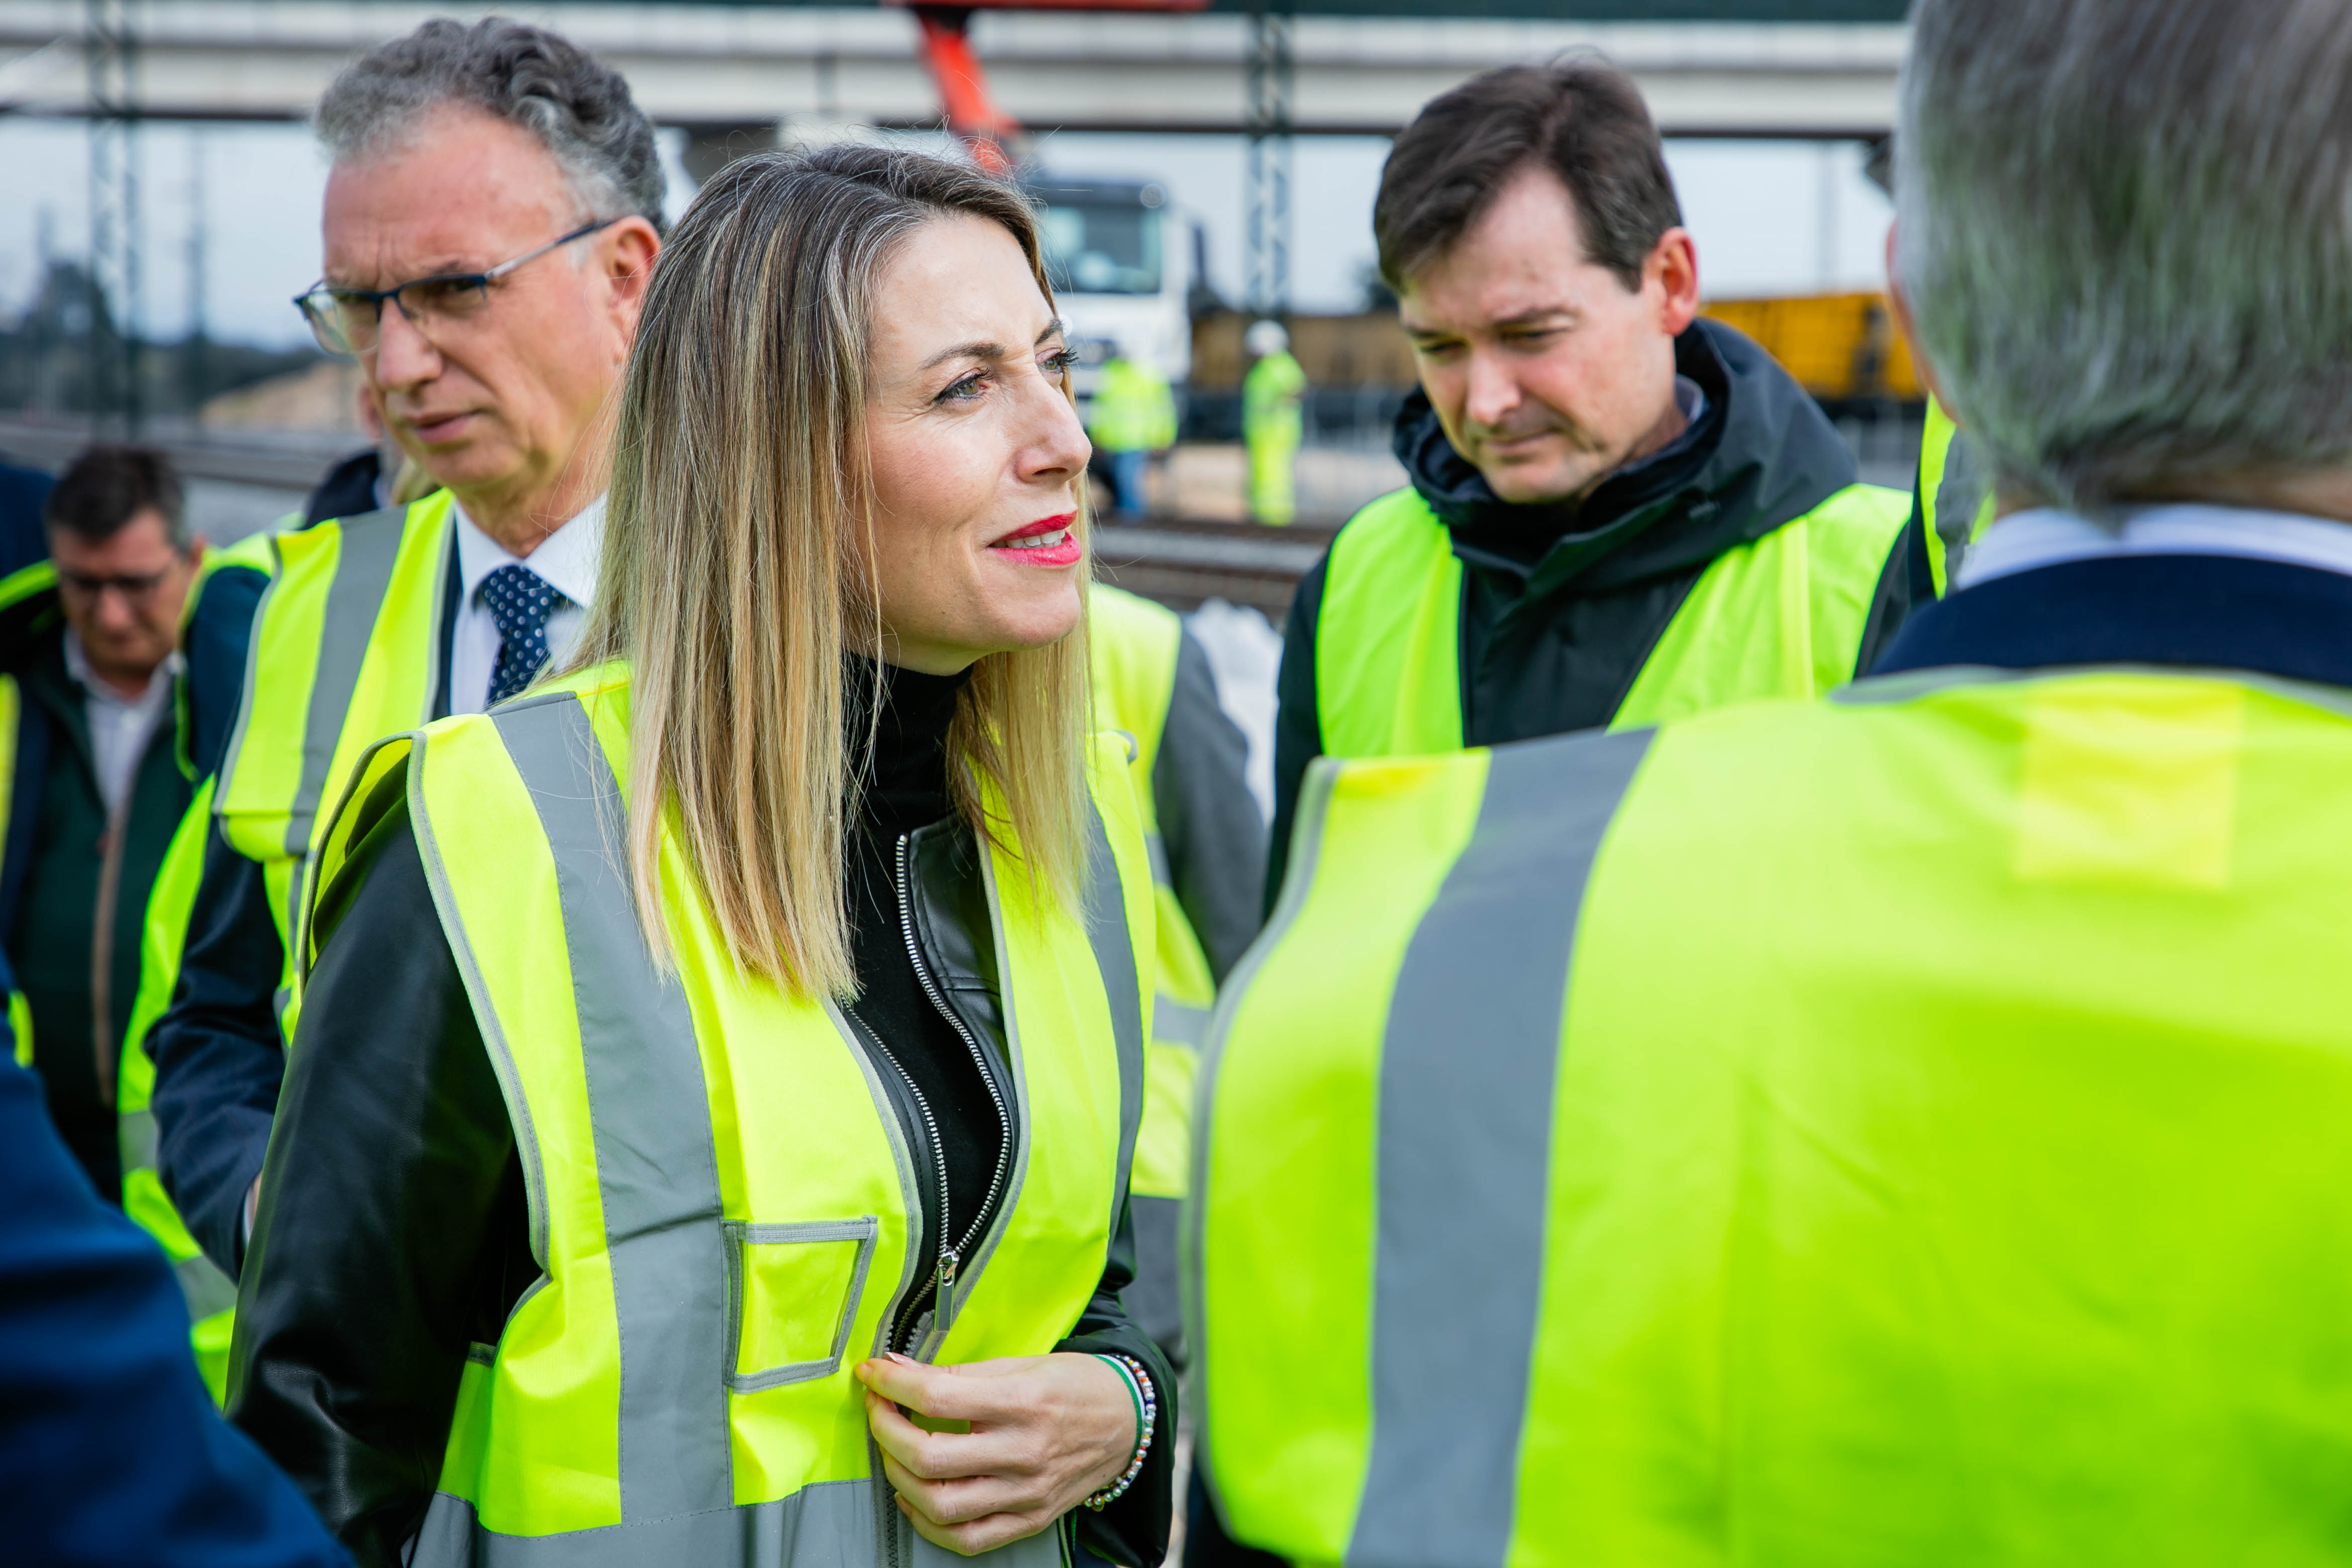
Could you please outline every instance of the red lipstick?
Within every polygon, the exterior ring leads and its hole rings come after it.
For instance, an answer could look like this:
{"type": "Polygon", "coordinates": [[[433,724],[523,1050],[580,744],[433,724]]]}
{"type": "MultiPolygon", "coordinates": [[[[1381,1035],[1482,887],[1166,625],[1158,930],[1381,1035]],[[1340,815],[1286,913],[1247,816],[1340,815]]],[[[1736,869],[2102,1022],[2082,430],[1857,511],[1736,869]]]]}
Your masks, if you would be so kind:
{"type": "Polygon", "coordinates": [[[1040,567],[1057,568],[1076,565],[1084,554],[1076,533],[1076,513],[1069,513],[1037,520],[1003,535],[988,548],[1008,559],[1040,567]]]}

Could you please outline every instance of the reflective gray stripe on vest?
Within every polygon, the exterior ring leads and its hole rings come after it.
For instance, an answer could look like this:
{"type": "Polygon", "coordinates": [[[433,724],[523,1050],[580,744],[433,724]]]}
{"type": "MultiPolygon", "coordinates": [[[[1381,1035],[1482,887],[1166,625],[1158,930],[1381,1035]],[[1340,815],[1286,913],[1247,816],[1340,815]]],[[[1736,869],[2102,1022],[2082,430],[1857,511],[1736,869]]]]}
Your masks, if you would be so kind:
{"type": "MultiPolygon", "coordinates": [[[[200,1252],[189,1258],[173,1260],[173,1267],[193,1323],[235,1307],[237,1284],[200,1252]]],[[[155,1168],[158,1163],[159,1132],[152,1110],[121,1113],[118,1122],[118,1149],[124,1172],[155,1168]]]]}
{"type": "Polygon", "coordinates": [[[618,1458],[623,1528],[687,1514],[730,1510],[733,1501],[727,1392],[724,1250],[719,1184],[704,1076],[689,1009],[677,979],[657,974],[640,929],[626,867],[614,862],[627,841],[626,810],[606,757],[577,695],[561,692],[499,708],[491,718],[533,800],[552,852],[571,967],[618,1323],[620,1369],[618,1458]]]}
{"type": "MultiPolygon", "coordinates": [[[[1111,1016],[1119,1068],[1121,1129],[1114,1205],[1125,1198],[1141,1117],[1145,1056],[1140,982],[1127,920],[1122,882],[1100,810],[1088,800],[1088,836],[1085,922],[1111,1016]]],[[[1111,1232],[1117,1233],[1118,1208],[1111,1212],[1111,1232]]]]}
{"type": "Polygon", "coordinates": [[[1549,1135],[1567,981],[1581,901],[1599,844],[1653,737],[1647,729],[1496,748],[1473,836],[1410,941],[1390,1006],[1381,1062],[1370,1457],[1346,1561],[1350,1568],[1500,1568],[1513,1533],[1518,1460],[1545,1259],[1549,1135]]]}
{"type": "MultiPolygon", "coordinates": [[[[812,1485],[784,1500],[645,1523],[537,1537],[499,1534],[481,1527],[471,1504],[448,1492],[435,1495],[415,1544],[411,1568],[646,1568],[652,1565],[692,1564],[694,1568],[851,1568],[881,1561],[875,1529],[878,1504],[898,1518],[872,1480],[861,1479],[812,1485]]],[[[1003,1568],[1061,1568],[1061,1527],[984,1554],[982,1560],[1003,1568]]],[[[910,1568],[970,1562],[915,1538],[910,1568]]]]}
{"type": "Polygon", "coordinates": [[[219,1313],[233,1310],[237,1301],[237,1284],[201,1252],[185,1259],[174,1260],[173,1267],[193,1325],[219,1313]]]}
{"type": "Polygon", "coordinates": [[[328,785],[328,775],[405,533],[406,507],[372,512],[342,523],[338,563],[327,594],[320,651],[305,720],[300,773],[287,827],[285,853],[299,858],[307,854],[312,825],[328,785]]]}
{"type": "Polygon", "coordinates": [[[1198,1049],[1205,1039],[1213,1009],[1177,1001],[1163,992],[1155,995],[1151,1033],[1153,1040],[1198,1049]]]}
{"type": "MultiPolygon", "coordinates": [[[[1212,1009],[1182,1002],[1160,990],[1154,997],[1150,1037],[1154,1040],[1198,1049],[1205,1040],[1212,1009]]],[[[1157,831],[1146,833],[1147,850],[1154,887],[1174,889],[1163,839],[1157,831]]]]}
{"type": "Polygon", "coordinates": [[[118,1154],[124,1171],[156,1168],[159,1162],[160,1137],[158,1126],[151,1109],[118,1113],[118,1154]]]}

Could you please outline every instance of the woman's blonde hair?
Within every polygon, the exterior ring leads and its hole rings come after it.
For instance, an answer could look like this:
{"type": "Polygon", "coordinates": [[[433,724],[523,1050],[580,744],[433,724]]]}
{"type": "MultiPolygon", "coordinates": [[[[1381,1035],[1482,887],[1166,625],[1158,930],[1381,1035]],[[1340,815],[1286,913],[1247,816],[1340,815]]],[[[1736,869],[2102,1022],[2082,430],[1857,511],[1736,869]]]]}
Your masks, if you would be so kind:
{"type": "MultiPolygon", "coordinates": [[[[962,164],[871,145],[739,159],[706,185],[667,241],[651,280],[618,408],[608,516],[597,596],[571,665],[622,659],[631,664],[628,857],[647,941],[665,962],[673,949],[656,876],[661,824],[673,823],[734,961],[803,995],[854,996],[856,988],[843,891],[845,857],[881,694],[860,706],[868,722],[852,757],[845,653],[876,648],[880,633],[866,425],[874,282],[918,228],[942,214],[972,214],[999,224],[1017,240],[1051,299],[1032,213],[1013,188],[962,164]]],[[[1055,897],[1074,899],[1083,876],[1087,664],[1083,617],[1076,632],[1052,645],[982,657],[963,687],[948,741],[950,796],[959,814],[991,841],[1016,841],[1031,876],[1055,897]],[[981,779],[994,783],[999,810],[983,810],[981,779]]]]}

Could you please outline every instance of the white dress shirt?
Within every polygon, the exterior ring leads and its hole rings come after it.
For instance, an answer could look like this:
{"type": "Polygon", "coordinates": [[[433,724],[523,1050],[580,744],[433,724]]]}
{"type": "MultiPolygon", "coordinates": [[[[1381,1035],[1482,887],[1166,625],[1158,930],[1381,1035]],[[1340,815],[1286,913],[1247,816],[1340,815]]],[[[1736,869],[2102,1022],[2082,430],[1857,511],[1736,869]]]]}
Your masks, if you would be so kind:
{"type": "Polygon", "coordinates": [[[95,674],[76,632],[68,625],[64,633],[63,652],[68,674],[85,693],[85,710],[99,788],[109,815],[120,814],[142,761],[157,730],[169,713],[179,657],[175,653],[152,673],[140,696],[128,699],[95,674]]]}
{"type": "Polygon", "coordinates": [[[2210,555],[2273,560],[2352,575],[2352,526],[2305,514],[2197,503],[2134,506],[2116,527],[2105,527],[2053,508],[2032,508],[2003,517],[1969,546],[1954,585],[1959,590],[2028,570],[2102,557],[2134,555],[2210,555]]]}
{"type": "Polygon", "coordinates": [[[501,641],[497,622],[478,592],[484,580],[499,567],[516,563],[529,569],[572,601],[551,614],[546,630],[551,664],[560,664],[577,637],[594,591],[605,512],[605,497],[602,495],[549,536],[526,558],[516,558],[472,521],[460,507],[453,507],[457,537],[460,597],[452,640],[449,694],[452,716],[485,711],[501,641]]]}

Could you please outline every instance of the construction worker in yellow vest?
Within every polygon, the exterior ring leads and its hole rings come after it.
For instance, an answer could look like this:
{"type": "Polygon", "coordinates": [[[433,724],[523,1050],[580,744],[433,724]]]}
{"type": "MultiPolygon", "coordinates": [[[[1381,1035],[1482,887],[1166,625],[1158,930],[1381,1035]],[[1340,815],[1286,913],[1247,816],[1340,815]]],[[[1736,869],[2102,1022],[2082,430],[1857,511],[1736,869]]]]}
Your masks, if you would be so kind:
{"type": "Polygon", "coordinates": [[[1097,583],[1089,594],[1092,679],[1099,724],[1133,740],[1129,768],[1146,832],[1157,920],[1157,986],[1151,1003],[1144,1110],[1130,1185],[1137,1248],[1136,1279],[1124,1296],[1130,1312],[1181,1364],[1181,1314],[1176,1247],[1178,1207],[1189,1190],[1192,1112],[1199,1054],[1217,988],[1258,931],[1262,907],[1265,824],[1246,780],[1247,741],[1223,710],[1210,657],[1176,612],[1116,588],[1097,583]]]}
{"type": "Polygon", "coordinates": [[[1152,365],[1133,356],[1121,344],[1100,367],[1087,423],[1087,434],[1109,471],[1116,514],[1139,519],[1149,509],[1145,488],[1146,472],[1152,458],[1175,444],[1177,422],[1173,393],[1165,377],[1152,365]]]}
{"type": "Polygon", "coordinates": [[[1168,1362],[1121,1306],[1134,1248],[1127,1195],[1141,1117],[1154,946],[1151,877],[1122,736],[1096,732],[1087,700],[1084,438],[1032,212],[1016,191],[962,162],[855,144],[739,161],[703,187],[662,256],[616,409],[611,536],[586,643],[532,695],[389,739],[367,754],[323,839],[301,944],[301,1010],[240,1300],[231,1415],[279,1460],[363,1565],[672,1563],[761,1568],[944,1561],[950,1552],[1025,1568],[1165,1556],[1176,1398],[1168,1362]],[[812,467],[794,455],[846,440],[851,462],[812,467]],[[720,346],[782,346],[794,365],[720,346]]]}
{"type": "Polygon", "coordinates": [[[2338,1479],[2352,1463],[2352,1019],[2340,975],[2352,902],[2352,402],[2343,172],[2352,154],[2352,21],[2334,7],[2183,0],[2153,32],[2137,0],[1919,0],[1898,105],[1895,286],[1914,341],[1995,483],[2000,513],[1865,680],[1841,693],[1451,755],[1318,762],[1301,802],[1294,876],[1267,935],[1222,999],[1205,1069],[1195,1249],[1201,1439],[1234,1537],[1288,1561],[1481,1568],[1740,1562],[1754,1568],[2341,1562],[2352,1549],[2338,1479]],[[2261,279],[2243,267],[2245,235],[2262,235],[2261,279]]]}
{"type": "Polygon", "coordinates": [[[415,503],[269,536],[207,578],[185,630],[190,764],[211,782],[204,826],[184,829],[149,910],[141,1020],[125,1050],[152,1062],[152,1136],[142,1152],[202,1252],[232,1279],[240,1269],[281,1080],[306,862],[357,758],[379,737],[515,693],[576,633],[593,588],[603,507],[602,408],[623,364],[662,219],[662,179],[649,126],[619,77],[560,36],[519,24],[432,21],[362,56],[328,89],[316,120],[331,158],[323,218],[325,278],[297,301],[323,350],[358,361],[388,433],[439,488],[415,503]]]}
{"type": "Polygon", "coordinates": [[[1247,463],[1248,506],[1251,518],[1263,524],[1287,525],[1296,519],[1296,464],[1304,432],[1303,401],[1308,386],[1305,371],[1289,350],[1287,331],[1278,321],[1258,320],[1244,334],[1244,347],[1252,361],[1244,381],[1243,427],[1247,463]]]}
{"type": "Polygon", "coordinates": [[[1932,589],[1928,559],[1901,493],[1857,483],[1852,454],[1811,398],[1751,340],[1697,315],[1701,277],[1652,120],[1632,79],[1601,61],[1585,60],[1488,72],[1431,101],[1398,140],[1385,166],[1372,220],[1381,265],[1414,351],[1422,383],[1399,413],[1393,447],[1412,483],[1359,511],[1293,600],[1280,677],[1273,853],[1278,875],[1307,764],[1314,758],[1412,754],[1672,716],[1758,697],[1815,694],[1854,676],[1932,589]]]}

